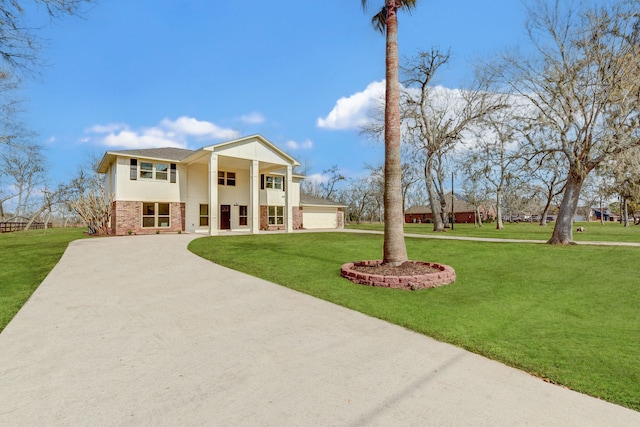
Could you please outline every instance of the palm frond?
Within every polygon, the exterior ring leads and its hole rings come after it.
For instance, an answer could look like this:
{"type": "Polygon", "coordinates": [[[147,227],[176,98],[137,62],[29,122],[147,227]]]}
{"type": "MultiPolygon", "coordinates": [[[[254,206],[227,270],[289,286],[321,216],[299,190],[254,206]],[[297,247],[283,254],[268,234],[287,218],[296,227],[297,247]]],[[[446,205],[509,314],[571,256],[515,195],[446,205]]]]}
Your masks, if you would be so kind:
{"type": "Polygon", "coordinates": [[[371,19],[372,25],[373,25],[375,29],[381,33],[385,33],[386,29],[387,13],[387,9],[385,5],[376,15],[374,15],[371,19]]]}
{"type": "MultiPolygon", "coordinates": [[[[387,11],[386,0],[385,4],[379,12],[373,16],[371,20],[372,24],[377,31],[384,33],[386,29],[387,11]]],[[[397,9],[405,9],[409,12],[417,6],[418,0],[395,0],[397,9]]],[[[361,0],[362,7],[366,10],[369,0],[361,0]]]]}

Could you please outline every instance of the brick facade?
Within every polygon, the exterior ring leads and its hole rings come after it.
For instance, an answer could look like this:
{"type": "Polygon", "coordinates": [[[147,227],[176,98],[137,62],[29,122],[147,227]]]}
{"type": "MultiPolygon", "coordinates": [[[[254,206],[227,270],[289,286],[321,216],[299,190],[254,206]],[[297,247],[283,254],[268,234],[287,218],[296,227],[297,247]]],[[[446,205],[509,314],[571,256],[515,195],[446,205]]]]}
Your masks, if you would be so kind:
{"type": "Polygon", "coordinates": [[[337,228],[339,229],[343,229],[344,227],[344,208],[340,207],[339,207],[336,214],[337,216],[337,228]]]}
{"type": "Polygon", "coordinates": [[[163,232],[181,232],[185,231],[185,204],[177,202],[169,203],[170,215],[170,226],[158,228],[142,228],[142,206],[143,202],[137,201],[117,201],[112,203],[111,228],[111,233],[115,235],[140,234],[154,234],[158,231],[163,232]]]}
{"type": "MultiPolygon", "coordinates": [[[[265,205],[261,205],[259,219],[260,217],[260,224],[259,226],[260,230],[284,230],[286,225],[268,225],[268,207],[265,205]]],[[[303,229],[302,208],[298,206],[292,206],[292,214],[293,230],[303,229]]]]}
{"type": "Polygon", "coordinates": [[[302,208],[298,206],[294,206],[293,209],[293,227],[295,230],[302,229],[303,227],[303,217],[302,208]]]}

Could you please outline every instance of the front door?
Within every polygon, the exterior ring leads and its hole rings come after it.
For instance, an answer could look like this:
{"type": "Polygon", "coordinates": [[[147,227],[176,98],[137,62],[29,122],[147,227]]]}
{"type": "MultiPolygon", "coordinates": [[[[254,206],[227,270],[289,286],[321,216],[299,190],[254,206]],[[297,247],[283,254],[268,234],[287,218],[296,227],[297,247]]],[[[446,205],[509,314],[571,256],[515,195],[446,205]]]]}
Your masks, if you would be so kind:
{"type": "Polygon", "coordinates": [[[220,229],[223,230],[230,230],[231,228],[231,219],[230,212],[231,214],[230,205],[221,205],[220,208],[220,229]]]}

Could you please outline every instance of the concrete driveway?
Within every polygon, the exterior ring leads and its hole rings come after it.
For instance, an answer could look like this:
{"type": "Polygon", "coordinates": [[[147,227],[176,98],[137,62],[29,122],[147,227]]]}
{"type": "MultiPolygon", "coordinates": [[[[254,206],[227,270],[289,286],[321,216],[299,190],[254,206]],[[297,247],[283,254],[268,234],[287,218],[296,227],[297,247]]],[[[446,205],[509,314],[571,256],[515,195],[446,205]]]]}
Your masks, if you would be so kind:
{"type": "Polygon", "coordinates": [[[640,414],[548,383],[501,364],[376,319],[210,263],[186,251],[187,243],[197,236],[187,234],[119,237],[73,241],[59,263],[0,336],[0,425],[5,426],[211,426],[564,426],[640,426],[640,414]]]}

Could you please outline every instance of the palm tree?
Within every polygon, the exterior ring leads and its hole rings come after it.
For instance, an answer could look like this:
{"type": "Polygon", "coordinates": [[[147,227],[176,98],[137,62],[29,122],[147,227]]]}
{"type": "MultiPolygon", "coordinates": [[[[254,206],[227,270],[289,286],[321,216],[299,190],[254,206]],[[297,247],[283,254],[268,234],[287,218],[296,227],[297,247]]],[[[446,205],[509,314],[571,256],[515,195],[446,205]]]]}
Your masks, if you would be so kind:
{"type": "MultiPolygon", "coordinates": [[[[418,0],[385,0],[385,4],[382,8],[372,19],[372,23],[376,29],[382,33],[386,33],[386,84],[385,107],[385,173],[384,196],[384,237],[383,264],[394,265],[399,265],[408,260],[404,238],[404,231],[403,227],[404,219],[401,178],[400,117],[399,97],[400,97],[398,72],[397,15],[398,10],[402,8],[409,10],[416,6],[418,0]]],[[[361,0],[362,5],[365,9],[369,0],[361,0]]]]}

